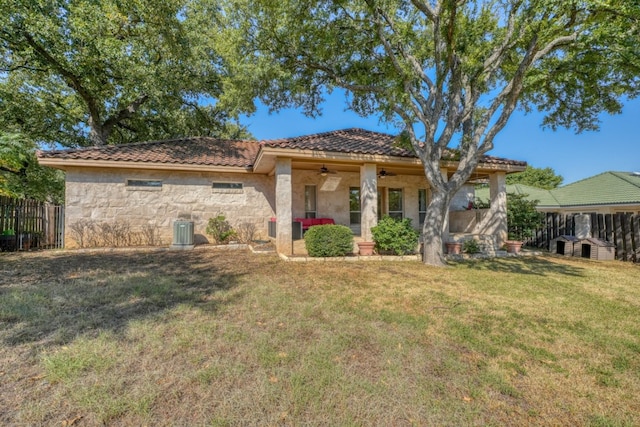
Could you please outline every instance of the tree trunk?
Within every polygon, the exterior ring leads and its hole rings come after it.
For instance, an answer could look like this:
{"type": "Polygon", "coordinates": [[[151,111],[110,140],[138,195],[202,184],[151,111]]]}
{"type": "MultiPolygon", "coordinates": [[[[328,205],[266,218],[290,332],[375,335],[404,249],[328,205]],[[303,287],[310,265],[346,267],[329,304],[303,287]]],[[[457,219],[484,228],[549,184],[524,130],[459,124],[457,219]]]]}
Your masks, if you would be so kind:
{"type": "Polygon", "coordinates": [[[432,191],[432,196],[427,208],[425,220],[423,226],[423,263],[435,266],[447,266],[444,256],[442,236],[447,210],[448,212],[450,201],[450,196],[444,191],[432,191]]]}
{"type": "Polygon", "coordinates": [[[91,116],[88,121],[89,129],[89,138],[91,145],[96,147],[103,146],[107,146],[107,141],[108,135],[106,135],[102,126],[99,120],[94,120],[91,116]]]}

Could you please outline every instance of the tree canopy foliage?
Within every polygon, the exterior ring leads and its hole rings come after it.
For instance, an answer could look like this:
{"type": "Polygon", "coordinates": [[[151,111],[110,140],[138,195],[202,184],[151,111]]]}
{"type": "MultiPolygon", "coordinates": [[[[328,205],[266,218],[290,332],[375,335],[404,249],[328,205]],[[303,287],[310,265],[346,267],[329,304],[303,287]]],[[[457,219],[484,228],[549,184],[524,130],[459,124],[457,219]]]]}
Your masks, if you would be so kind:
{"type": "Polygon", "coordinates": [[[507,219],[509,239],[522,241],[527,238],[532,237],[535,230],[542,227],[544,223],[544,214],[535,210],[539,200],[527,200],[527,195],[510,193],[507,198],[507,219]]]}
{"type": "Polygon", "coordinates": [[[57,144],[68,147],[113,144],[196,134],[228,137],[247,136],[247,132],[234,121],[239,112],[252,110],[251,97],[224,96],[226,80],[229,76],[215,48],[224,42],[218,38],[217,8],[189,0],[168,0],[160,2],[148,0],[119,1],[63,0],[40,1],[24,0],[0,0],[0,90],[0,128],[22,133],[38,143],[57,144]]]}
{"type": "Polygon", "coordinates": [[[36,144],[19,134],[12,134],[0,131],[0,195],[18,198],[25,198],[56,203],[62,203],[64,199],[64,176],[61,171],[39,165],[36,156],[36,144]]]}
{"type": "Polygon", "coordinates": [[[531,166],[527,166],[525,171],[518,173],[508,175],[506,179],[507,184],[522,184],[534,187],[550,190],[559,187],[562,183],[564,178],[560,175],[557,175],[553,169],[549,167],[543,168],[536,168],[531,166]]]}
{"type": "Polygon", "coordinates": [[[303,107],[308,114],[316,114],[324,93],[338,87],[347,89],[349,107],[363,115],[376,114],[396,124],[421,160],[432,191],[423,230],[425,245],[424,262],[443,265],[442,238],[446,213],[453,196],[468,179],[482,155],[494,148],[494,138],[501,131],[516,108],[537,108],[547,112],[545,123],[550,126],[569,126],[578,131],[597,128],[599,113],[619,113],[623,96],[634,97],[638,92],[640,3],[621,0],[360,0],[228,0],[224,3],[228,40],[240,40],[232,60],[236,67],[254,70],[254,79],[247,84],[260,85],[263,100],[274,108],[294,105],[303,107]],[[440,160],[446,148],[457,147],[460,155],[457,171],[446,178],[440,173],[440,160]]]}

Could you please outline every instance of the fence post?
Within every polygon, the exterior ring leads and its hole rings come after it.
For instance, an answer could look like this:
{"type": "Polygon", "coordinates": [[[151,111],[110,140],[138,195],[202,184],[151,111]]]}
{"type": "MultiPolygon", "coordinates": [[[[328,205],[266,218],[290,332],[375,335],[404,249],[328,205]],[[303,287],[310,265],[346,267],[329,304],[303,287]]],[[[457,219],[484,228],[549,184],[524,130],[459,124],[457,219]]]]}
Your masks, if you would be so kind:
{"type": "Polygon", "coordinates": [[[616,259],[620,260],[624,259],[623,237],[622,226],[622,216],[619,214],[613,214],[614,236],[614,243],[616,246],[616,259]]]}
{"type": "Polygon", "coordinates": [[[613,219],[611,214],[605,214],[604,218],[605,222],[605,240],[609,242],[614,243],[614,232],[613,219]]]}
{"type": "Polygon", "coordinates": [[[632,261],[634,252],[633,248],[632,235],[632,215],[629,213],[621,214],[623,222],[624,241],[625,261],[632,261]]]}
{"type": "Polygon", "coordinates": [[[640,215],[633,215],[631,220],[633,227],[633,231],[632,235],[633,241],[633,262],[640,262],[640,215]]]}

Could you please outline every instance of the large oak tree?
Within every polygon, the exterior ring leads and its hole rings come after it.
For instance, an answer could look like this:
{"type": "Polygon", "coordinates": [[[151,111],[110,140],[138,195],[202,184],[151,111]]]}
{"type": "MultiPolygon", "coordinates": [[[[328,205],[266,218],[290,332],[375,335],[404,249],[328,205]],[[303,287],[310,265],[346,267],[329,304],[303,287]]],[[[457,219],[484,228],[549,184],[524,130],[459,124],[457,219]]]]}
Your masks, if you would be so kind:
{"type": "Polygon", "coordinates": [[[547,110],[545,125],[574,127],[578,131],[596,129],[600,112],[617,113],[621,111],[620,98],[637,95],[640,64],[638,21],[640,4],[624,0],[313,0],[228,0],[225,17],[230,23],[228,40],[240,40],[232,60],[238,69],[253,69],[253,79],[245,84],[261,85],[262,98],[274,108],[293,105],[302,106],[308,114],[317,113],[324,93],[336,87],[347,89],[350,108],[363,115],[378,114],[384,119],[395,123],[421,160],[432,192],[423,229],[425,243],[424,262],[443,266],[442,240],[444,219],[453,196],[468,179],[482,156],[494,147],[494,138],[501,131],[516,108],[547,110]],[[459,167],[447,181],[441,176],[439,162],[448,147],[459,149],[459,167]]]}
{"type": "Polygon", "coordinates": [[[217,8],[187,0],[167,0],[159,2],[148,0],[0,0],[0,128],[22,134],[38,143],[59,144],[65,146],[102,145],[195,134],[233,137],[247,134],[235,121],[237,114],[253,107],[243,101],[252,97],[224,97],[225,80],[230,77],[216,51],[218,30],[217,8]]]}

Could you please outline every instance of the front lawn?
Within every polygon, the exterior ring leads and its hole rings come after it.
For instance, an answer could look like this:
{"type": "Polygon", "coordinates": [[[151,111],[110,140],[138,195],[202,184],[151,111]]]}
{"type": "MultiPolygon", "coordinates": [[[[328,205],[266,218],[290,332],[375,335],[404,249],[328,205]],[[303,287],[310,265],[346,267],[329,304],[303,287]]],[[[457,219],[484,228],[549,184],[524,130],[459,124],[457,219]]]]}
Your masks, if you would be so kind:
{"type": "Polygon", "coordinates": [[[640,425],[640,267],[629,263],[605,263],[547,257],[465,261],[446,269],[430,268],[416,262],[343,262],[285,263],[275,256],[202,249],[188,252],[52,252],[0,254],[0,424],[5,425],[394,425],[578,425],[611,426],[640,425]]]}

